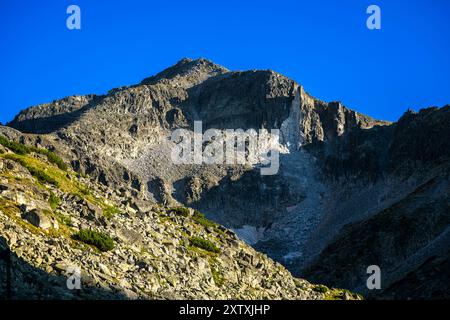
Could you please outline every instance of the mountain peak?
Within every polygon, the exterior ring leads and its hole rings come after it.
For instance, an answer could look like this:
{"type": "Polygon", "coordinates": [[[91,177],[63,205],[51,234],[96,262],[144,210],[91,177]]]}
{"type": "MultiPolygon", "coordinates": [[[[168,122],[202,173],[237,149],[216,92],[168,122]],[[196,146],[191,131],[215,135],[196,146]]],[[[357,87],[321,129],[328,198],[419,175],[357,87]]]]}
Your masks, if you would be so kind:
{"type": "Polygon", "coordinates": [[[143,85],[147,85],[154,84],[161,81],[166,81],[187,82],[192,85],[194,85],[212,76],[229,72],[229,70],[222,66],[216,64],[211,61],[204,58],[193,59],[189,58],[183,58],[172,66],[153,76],[144,79],[141,83],[143,85]]]}

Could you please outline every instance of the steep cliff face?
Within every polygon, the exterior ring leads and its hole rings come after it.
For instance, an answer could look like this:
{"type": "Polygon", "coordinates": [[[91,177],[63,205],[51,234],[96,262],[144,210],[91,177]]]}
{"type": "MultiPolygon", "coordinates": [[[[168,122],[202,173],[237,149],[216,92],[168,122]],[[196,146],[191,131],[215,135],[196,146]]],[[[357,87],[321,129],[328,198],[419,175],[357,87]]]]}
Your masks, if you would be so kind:
{"type": "MultiPolygon", "coordinates": [[[[183,59],[172,67],[133,86],[113,89],[107,95],[68,98],[22,111],[9,125],[26,133],[12,138],[57,149],[69,161],[77,172],[89,174],[102,184],[116,189],[126,188],[133,197],[145,198],[168,205],[184,204],[200,210],[210,218],[232,229],[245,241],[285,265],[295,274],[302,274],[331,284],[339,278],[341,286],[364,291],[365,279],[359,269],[348,268],[348,263],[355,261],[355,268],[365,268],[366,260],[346,260],[352,253],[330,254],[342,248],[337,245],[353,225],[352,242],[373,234],[372,229],[363,231],[362,226],[404,199],[433,177],[432,173],[448,163],[446,134],[448,130],[448,108],[423,110],[418,114],[407,113],[395,124],[376,120],[349,109],[338,102],[325,102],[308,95],[302,86],[276,72],[265,70],[237,72],[228,70],[205,59],[183,59]],[[193,131],[194,121],[202,121],[203,129],[280,129],[280,167],[277,175],[261,176],[258,165],[174,165],[170,157],[173,146],[170,137],[173,130],[181,127],[193,131]],[[322,270],[327,266],[335,268],[335,273],[322,270]]],[[[389,260],[388,270],[397,267],[401,259],[390,259],[391,252],[380,253],[379,265],[389,260]]],[[[425,195],[423,201],[434,199],[441,204],[443,189],[437,188],[436,199],[425,195]]],[[[438,236],[440,229],[433,233],[426,229],[429,241],[438,236]]],[[[406,254],[417,251],[419,247],[412,247],[406,254]]],[[[350,251],[351,245],[342,245],[350,251]]],[[[399,273],[400,278],[407,273],[399,273]]]]}
{"type": "MultiPolygon", "coordinates": [[[[335,211],[327,217],[330,225],[343,227],[332,234],[325,248],[312,264],[300,274],[316,281],[327,283],[342,284],[359,292],[385,298],[448,298],[448,284],[449,270],[441,267],[449,262],[448,248],[450,244],[448,235],[449,219],[449,165],[448,130],[450,106],[440,108],[428,108],[417,113],[409,111],[393,126],[380,128],[374,131],[350,135],[335,148],[341,151],[324,157],[327,175],[331,176],[336,186],[337,202],[331,204],[335,211]],[[367,276],[366,267],[373,264],[380,266],[382,272],[383,292],[369,292],[363,283],[367,276]],[[347,206],[340,210],[342,206],[355,200],[359,200],[359,207],[347,206]],[[352,210],[350,215],[344,211],[352,210]],[[434,273],[429,270],[434,268],[434,273]]],[[[320,232],[329,234],[325,226],[320,232]]]]}
{"type": "Polygon", "coordinates": [[[407,299],[428,298],[448,298],[448,284],[449,270],[438,266],[448,264],[449,258],[450,235],[449,230],[450,219],[449,182],[449,165],[435,169],[426,174],[427,179],[413,191],[398,201],[383,209],[366,219],[345,225],[336,238],[324,249],[316,260],[302,275],[311,280],[326,284],[341,285],[366,295],[372,294],[387,298],[407,299]],[[381,282],[384,292],[370,292],[365,285],[365,280],[368,276],[366,271],[367,267],[375,264],[381,268],[381,282]]]}

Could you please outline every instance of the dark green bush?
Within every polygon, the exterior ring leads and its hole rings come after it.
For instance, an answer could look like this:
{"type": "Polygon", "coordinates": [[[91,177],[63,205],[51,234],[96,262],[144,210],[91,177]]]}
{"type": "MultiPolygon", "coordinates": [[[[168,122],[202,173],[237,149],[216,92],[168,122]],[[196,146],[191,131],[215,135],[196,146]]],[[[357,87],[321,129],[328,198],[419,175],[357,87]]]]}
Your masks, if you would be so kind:
{"type": "Polygon", "coordinates": [[[38,169],[30,166],[28,165],[24,165],[29,171],[31,175],[38,179],[41,183],[48,183],[53,185],[57,187],[59,186],[59,183],[53,178],[47,174],[45,172],[38,169]]]}
{"type": "Polygon", "coordinates": [[[46,156],[48,161],[53,164],[57,166],[60,170],[66,171],[68,167],[66,163],[58,156],[53,152],[46,149],[34,147],[28,147],[29,150],[33,152],[41,154],[46,156]]]}
{"type": "Polygon", "coordinates": [[[26,155],[33,152],[45,155],[50,163],[54,164],[62,170],[66,171],[68,167],[66,163],[58,156],[54,153],[46,149],[39,148],[35,147],[30,147],[23,144],[14,142],[9,140],[3,136],[0,136],[0,144],[1,144],[15,153],[21,155],[26,155]]]}
{"type": "Polygon", "coordinates": [[[114,249],[114,242],[112,238],[107,235],[92,230],[84,229],[78,232],[72,236],[73,239],[97,247],[100,251],[105,252],[114,249]]]}
{"type": "Polygon", "coordinates": [[[46,149],[39,149],[39,153],[43,154],[47,156],[47,160],[51,163],[54,164],[60,169],[64,171],[66,171],[68,167],[66,163],[58,156],[54,153],[46,149]]]}
{"type": "Polygon", "coordinates": [[[188,209],[184,207],[174,207],[176,208],[171,208],[170,212],[174,213],[178,215],[186,217],[189,216],[189,209],[188,209]]]}
{"type": "Polygon", "coordinates": [[[323,285],[317,285],[313,287],[313,290],[320,293],[327,293],[329,291],[328,287],[327,287],[323,285]]]}
{"type": "Polygon", "coordinates": [[[196,210],[195,209],[192,219],[199,224],[205,227],[215,227],[216,225],[215,223],[206,218],[203,214],[196,210]]]}
{"type": "Polygon", "coordinates": [[[3,136],[0,136],[0,144],[9,149],[15,153],[21,155],[25,155],[29,153],[30,153],[30,149],[26,146],[22,144],[14,142],[9,140],[3,136]]]}
{"type": "Polygon", "coordinates": [[[220,250],[215,244],[208,240],[204,239],[200,237],[191,237],[189,240],[191,245],[205,250],[211,252],[215,253],[219,253],[221,251],[220,250]]]}

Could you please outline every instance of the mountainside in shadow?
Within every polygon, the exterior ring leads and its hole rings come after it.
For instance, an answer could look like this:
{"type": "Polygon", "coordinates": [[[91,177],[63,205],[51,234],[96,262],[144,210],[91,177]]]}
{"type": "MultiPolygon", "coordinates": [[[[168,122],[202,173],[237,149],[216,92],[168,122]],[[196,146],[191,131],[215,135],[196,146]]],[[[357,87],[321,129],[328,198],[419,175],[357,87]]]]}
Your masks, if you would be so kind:
{"type": "Polygon", "coordinates": [[[108,195],[118,191],[125,198],[171,207],[187,206],[202,212],[210,219],[232,230],[242,240],[284,265],[294,274],[319,283],[346,288],[377,298],[446,298],[445,277],[449,277],[448,260],[448,186],[450,106],[424,109],[417,113],[408,110],[396,124],[377,120],[349,109],[338,102],[325,102],[311,96],[295,81],[270,70],[230,71],[205,59],[183,59],[173,66],[135,85],[114,89],[104,95],[73,96],[24,110],[11,122],[0,131],[11,140],[56,151],[80,175],[89,175],[108,195]],[[194,121],[202,121],[203,129],[280,129],[280,169],[276,175],[261,176],[259,165],[195,164],[174,165],[170,156],[174,143],[170,141],[171,132],[179,127],[193,131],[194,121]],[[366,286],[368,265],[379,265],[382,273],[382,290],[369,291],[366,286]]]}

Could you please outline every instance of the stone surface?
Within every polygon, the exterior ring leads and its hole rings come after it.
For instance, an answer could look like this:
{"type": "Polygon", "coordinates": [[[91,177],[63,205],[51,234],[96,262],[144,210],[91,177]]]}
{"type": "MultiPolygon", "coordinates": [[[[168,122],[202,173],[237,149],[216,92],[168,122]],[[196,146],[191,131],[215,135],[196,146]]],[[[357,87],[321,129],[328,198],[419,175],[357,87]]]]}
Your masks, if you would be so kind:
{"type": "Polygon", "coordinates": [[[45,230],[51,228],[52,226],[51,220],[50,220],[44,212],[38,209],[34,209],[34,210],[27,212],[22,215],[22,218],[26,220],[34,226],[45,230]]]}

